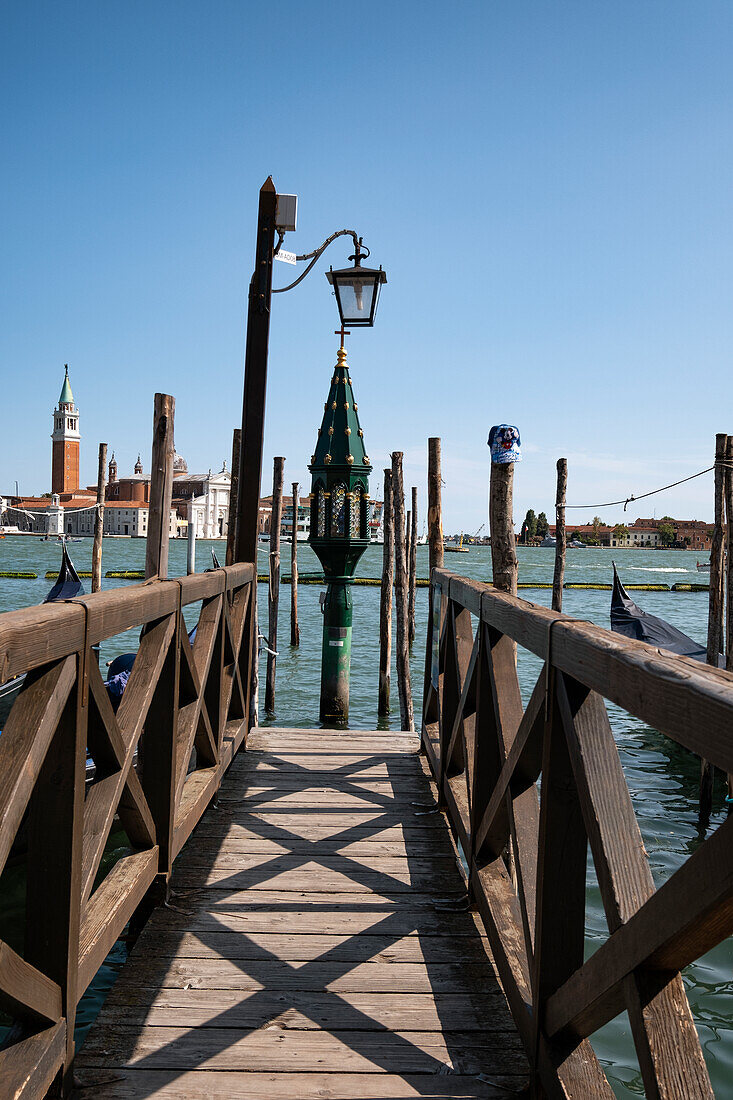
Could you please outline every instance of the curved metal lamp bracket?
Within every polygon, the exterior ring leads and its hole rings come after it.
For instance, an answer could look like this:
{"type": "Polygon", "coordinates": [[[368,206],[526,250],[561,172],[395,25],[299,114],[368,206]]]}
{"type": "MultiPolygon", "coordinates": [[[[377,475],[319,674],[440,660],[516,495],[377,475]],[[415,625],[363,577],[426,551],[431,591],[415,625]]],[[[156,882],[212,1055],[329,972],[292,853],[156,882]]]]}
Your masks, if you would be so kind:
{"type": "MultiPolygon", "coordinates": [[[[294,288],[306,277],[328,246],[340,236],[348,235],[353,238],[355,250],[355,256],[349,257],[358,263],[360,259],[368,257],[370,253],[368,248],[362,244],[362,240],[355,231],[343,229],[334,233],[324,241],[322,245],[312,252],[296,256],[296,261],[312,260],[297,279],[287,286],[280,288],[272,288],[272,294],[281,293],[294,288]]],[[[279,239],[272,255],[276,256],[282,244],[285,235],[279,231],[279,239]]]]}

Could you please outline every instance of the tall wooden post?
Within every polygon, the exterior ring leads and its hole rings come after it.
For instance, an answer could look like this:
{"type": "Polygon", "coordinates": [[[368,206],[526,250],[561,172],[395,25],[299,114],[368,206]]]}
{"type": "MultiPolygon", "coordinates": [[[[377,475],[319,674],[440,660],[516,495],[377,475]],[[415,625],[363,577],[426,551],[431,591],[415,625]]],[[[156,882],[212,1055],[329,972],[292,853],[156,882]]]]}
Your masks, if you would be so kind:
{"type": "Polygon", "coordinates": [[[293,515],[291,557],[291,646],[299,646],[300,636],[298,618],[298,575],[297,552],[297,543],[299,504],[298,498],[299,494],[299,483],[295,481],[292,485],[292,503],[293,515]]]}
{"type": "Polygon", "coordinates": [[[145,568],[146,578],[157,577],[162,580],[167,579],[171,503],[172,493],[174,450],[174,428],[175,400],[171,395],[156,393],[154,401],[153,440],[152,449],[150,498],[145,568]]]}
{"type": "Polygon", "coordinates": [[[417,487],[413,486],[411,492],[411,511],[408,515],[411,523],[408,564],[408,642],[411,649],[415,636],[415,605],[416,589],[417,527],[418,523],[417,504],[417,487]]]}
{"type": "Polygon", "coordinates": [[[257,542],[257,526],[261,480],[264,431],[270,313],[271,309],[272,271],[276,208],[276,193],[272,178],[268,177],[260,192],[255,267],[249,290],[241,444],[239,468],[239,487],[237,505],[235,561],[256,562],[257,542]]]}
{"type": "Polygon", "coordinates": [[[92,580],[91,591],[95,592],[101,590],[101,575],[103,528],[106,481],[107,443],[99,443],[98,477],[97,484],[97,505],[95,517],[94,538],[92,556],[92,580]]]}
{"type": "MultiPolygon", "coordinates": [[[[431,583],[434,569],[443,567],[444,557],[441,503],[441,440],[437,437],[429,437],[428,442],[428,509],[427,516],[429,559],[429,570],[431,583]]],[[[423,731],[427,723],[437,721],[437,701],[434,692],[430,691],[435,629],[432,582],[428,596],[428,643],[426,650],[423,690],[423,731]]]]}
{"type": "Polygon", "coordinates": [[[258,672],[258,619],[256,593],[258,519],[264,434],[269,334],[272,287],[272,272],[277,194],[272,180],[270,176],[260,189],[256,244],[255,265],[249,288],[241,440],[236,504],[233,561],[254,563],[255,576],[249,644],[243,641],[240,650],[240,671],[247,676],[251,665],[250,725],[256,725],[257,718],[259,677],[258,672]]]}
{"type": "Polygon", "coordinates": [[[235,556],[238,504],[239,469],[241,444],[241,429],[237,428],[233,432],[230,490],[225,565],[234,564],[235,556]]]}
{"type": "Polygon", "coordinates": [[[385,718],[390,711],[391,661],[392,635],[392,591],[394,580],[394,537],[392,495],[392,469],[384,469],[384,495],[382,524],[384,541],[383,546],[383,562],[380,598],[380,649],[378,703],[378,715],[385,718]]]}
{"type": "Polygon", "coordinates": [[[442,568],[444,563],[442,517],[441,438],[431,436],[428,440],[428,524],[429,566],[431,574],[434,568],[442,568]]]}
{"type": "Polygon", "coordinates": [[[562,611],[562,601],[566,554],[566,541],[565,514],[567,479],[567,461],[564,457],[557,460],[556,520],[556,529],[555,562],[553,582],[552,611],[562,611]]]}
{"type": "Polygon", "coordinates": [[[405,516],[402,465],[403,452],[393,452],[392,457],[392,484],[395,550],[395,595],[397,614],[397,630],[396,661],[401,720],[401,730],[414,731],[414,720],[409,661],[407,611],[408,600],[405,549],[405,516]]]}
{"type": "MultiPolygon", "coordinates": [[[[725,642],[726,669],[733,672],[733,436],[727,436],[725,454],[724,482],[725,516],[725,642]]],[[[733,804],[733,775],[728,774],[727,781],[728,792],[726,800],[729,807],[733,804]]]]}
{"type": "Polygon", "coordinates": [[[513,595],[517,595],[517,565],[516,548],[513,523],[513,483],[514,467],[512,463],[500,464],[491,462],[489,511],[493,577],[495,588],[513,595]]]}
{"type": "Polygon", "coordinates": [[[724,477],[725,517],[725,580],[726,602],[725,627],[725,643],[726,667],[728,671],[733,671],[733,436],[728,436],[726,443],[724,477]]]}
{"type": "MultiPolygon", "coordinates": [[[[716,438],[714,480],[714,530],[710,558],[709,603],[707,641],[707,663],[716,667],[724,644],[723,611],[724,521],[724,466],[728,436],[724,433],[717,433],[716,438]]],[[[700,823],[706,825],[711,814],[713,791],[713,769],[709,761],[701,759],[700,801],[700,823]]]]}
{"type": "Polygon", "coordinates": [[[265,710],[269,713],[274,712],[276,662],[280,577],[280,539],[281,535],[284,457],[276,457],[274,461],[269,566],[269,596],[268,601],[269,623],[269,632],[265,695],[265,710]]]}
{"type": "Polygon", "coordinates": [[[190,575],[196,572],[196,522],[192,507],[187,529],[187,574],[190,575]]]}

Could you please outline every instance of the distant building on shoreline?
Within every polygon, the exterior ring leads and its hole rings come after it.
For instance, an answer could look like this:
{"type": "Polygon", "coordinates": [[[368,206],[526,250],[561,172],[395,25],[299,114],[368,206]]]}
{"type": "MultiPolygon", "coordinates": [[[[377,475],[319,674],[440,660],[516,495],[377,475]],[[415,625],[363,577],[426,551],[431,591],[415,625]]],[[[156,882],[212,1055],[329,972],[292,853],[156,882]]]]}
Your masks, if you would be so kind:
{"type": "MultiPolygon", "coordinates": [[[[611,548],[644,548],[653,549],[665,547],[672,549],[687,549],[702,552],[710,550],[713,526],[710,522],[695,520],[678,520],[638,518],[631,524],[620,523],[613,526],[603,524],[595,527],[591,524],[566,525],[567,537],[586,541],[590,539],[597,539],[599,545],[611,548]],[[669,526],[672,530],[672,538],[667,542],[660,533],[660,527],[669,526]],[[629,533],[623,534],[617,529],[626,526],[629,533]]],[[[549,529],[551,535],[555,536],[556,531],[555,525],[551,525],[549,529]]]]}

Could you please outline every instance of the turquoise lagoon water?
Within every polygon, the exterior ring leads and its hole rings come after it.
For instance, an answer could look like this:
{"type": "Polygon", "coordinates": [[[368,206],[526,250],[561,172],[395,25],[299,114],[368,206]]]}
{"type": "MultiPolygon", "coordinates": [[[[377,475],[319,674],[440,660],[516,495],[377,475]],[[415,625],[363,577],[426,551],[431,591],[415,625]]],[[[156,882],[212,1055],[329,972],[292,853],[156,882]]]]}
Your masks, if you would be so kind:
{"type": "MultiPolygon", "coordinates": [[[[662,883],[694,850],[701,840],[697,824],[698,760],[655,731],[609,704],[609,713],[656,884],[662,883]]],[[[300,586],[298,595],[301,641],[299,650],[289,647],[289,586],[281,587],[275,715],[260,715],[261,723],[318,728],[321,627],[318,586],[300,586]]],[[[731,1095],[733,1075],[733,942],[729,939],[685,972],[684,979],[717,1096],[731,1095]]],[[[393,715],[379,723],[376,716],[379,642],[379,588],[355,588],[350,725],[355,728],[400,728],[395,685],[393,715]]],[[[31,569],[39,574],[38,581],[0,580],[0,611],[40,603],[52,583],[41,578],[47,569],[58,568],[59,545],[25,536],[0,539],[0,570],[31,569]]],[[[699,582],[694,552],[621,550],[613,553],[625,583],[699,582]]],[[[627,1018],[623,1014],[594,1037],[594,1048],[607,1069],[617,1095],[626,1099],[643,1095],[627,1018]]],[[[645,610],[665,617],[696,640],[706,641],[707,593],[639,592],[634,597],[645,610]]],[[[567,582],[611,583],[611,554],[609,550],[568,551],[567,582]]],[[[609,627],[609,591],[567,590],[564,595],[564,610],[570,615],[609,627]]],[[[80,1007],[81,1035],[93,1019],[125,956],[124,945],[118,944],[80,1007]]],[[[103,569],[143,569],[146,545],[143,540],[105,539],[103,569]]],[[[607,931],[595,875],[588,869],[586,950],[589,955],[606,939],[607,931]]],[[[416,590],[417,639],[411,660],[416,710],[419,715],[427,615],[427,589],[416,590]]],[[[554,557],[552,549],[519,548],[520,582],[551,582],[554,557]]],[[[478,580],[491,579],[490,548],[473,546],[467,554],[446,555],[446,568],[478,580]]],[[[360,561],[358,575],[376,577],[380,574],[382,547],[371,546],[360,561]]],[[[536,658],[520,652],[519,669],[523,692],[531,690],[539,668],[536,658]]],[[[106,642],[102,655],[105,661],[136,646],[137,631],[106,642]]],[[[185,573],[186,543],[178,540],[170,546],[170,576],[185,573]]],[[[91,569],[91,539],[69,545],[77,569],[91,569]]],[[[223,559],[223,543],[198,543],[197,562],[199,570],[211,565],[211,545],[223,559]]],[[[717,778],[712,829],[725,820],[723,782],[717,778]]],[[[298,546],[300,571],[317,571],[318,563],[307,545],[298,546]]],[[[259,584],[260,627],[266,633],[267,591],[259,584]]],[[[418,575],[428,576],[428,547],[418,547],[418,575]]],[[[550,605],[549,589],[522,593],[533,602],[550,605]]],[[[18,905],[6,881],[1,910],[18,905]]],[[[289,546],[283,546],[282,572],[289,573],[289,546]]],[[[259,572],[267,570],[267,549],[260,550],[259,572]]],[[[104,588],[126,583],[107,579],[104,588]]]]}

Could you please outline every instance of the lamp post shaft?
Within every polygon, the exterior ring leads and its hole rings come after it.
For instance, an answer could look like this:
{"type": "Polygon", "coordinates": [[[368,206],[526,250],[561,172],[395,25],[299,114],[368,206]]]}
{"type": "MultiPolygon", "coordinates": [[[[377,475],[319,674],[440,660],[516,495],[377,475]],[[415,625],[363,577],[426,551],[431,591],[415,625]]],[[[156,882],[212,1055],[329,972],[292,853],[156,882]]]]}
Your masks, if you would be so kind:
{"type": "Polygon", "coordinates": [[[323,611],[324,617],[323,633],[320,720],[324,723],[340,722],[348,719],[349,707],[349,691],[353,608],[350,581],[340,581],[328,583],[323,611]]]}
{"type": "Polygon", "coordinates": [[[257,522],[260,493],[265,415],[269,330],[272,284],[272,271],[277,195],[272,179],[268,177],[260,192],[259,201],[255,267],[249,290],[241,444],[240,451],[236,527],[235,562],[255,562],[257,549],[257,522]]]}

